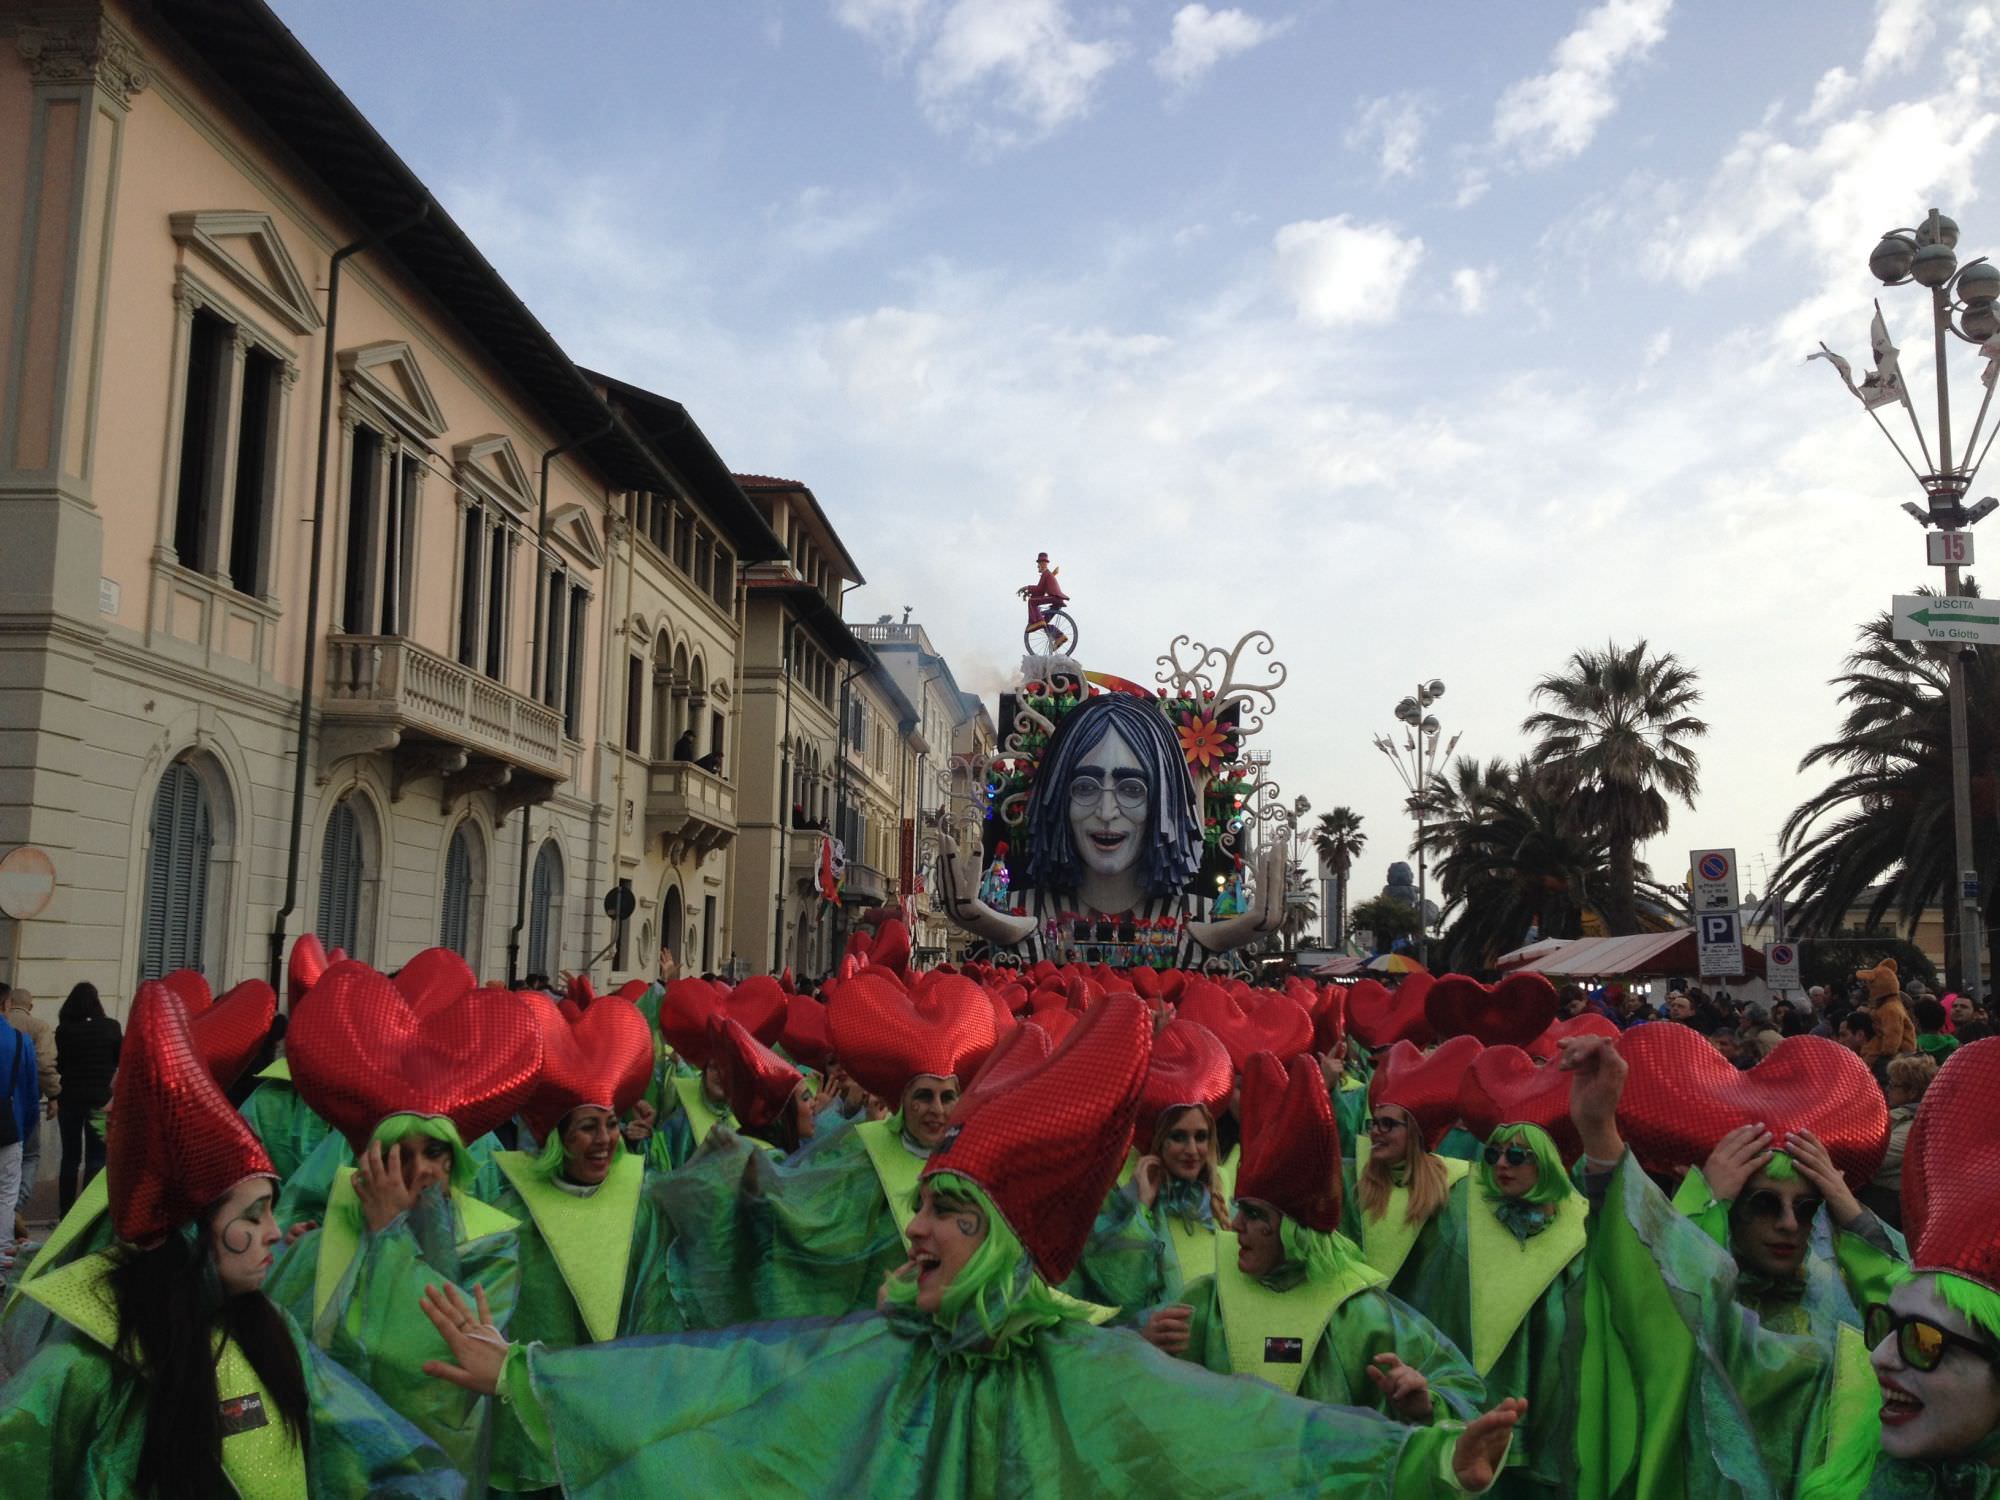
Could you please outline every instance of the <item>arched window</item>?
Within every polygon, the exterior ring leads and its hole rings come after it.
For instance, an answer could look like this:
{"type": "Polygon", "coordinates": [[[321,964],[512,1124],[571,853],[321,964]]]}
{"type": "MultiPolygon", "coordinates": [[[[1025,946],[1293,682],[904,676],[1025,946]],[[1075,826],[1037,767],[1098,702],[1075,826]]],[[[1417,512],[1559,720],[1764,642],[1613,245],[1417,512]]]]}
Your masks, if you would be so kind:
{"type": "Polygon", "coordinates": [[[205,968],[209,879],[213,847],[213,820],[207,789],[200,775],[185,761],[168,767],[155,794],[151,820],[141,938],[140,977],[147,980],[181,968],[205,968]]]}
{"type": "Polygon", "coordinates": [[[441,915],[440,945],[459,953],[477,974],[481,965],[484,860],[477,830],[470,821],[461,821],[451,836],[446,852],[441,915]]]}
{"type": "Polygon", "coordinates": [[[662,897],[662,920],[659,940],[661,947],[672,953],[676,960],[684,959],[685,938],[683,914],[684,908],[682,894],[678,886],[671,886],[662,897]]]}
{"type": "Polygon", "coordinates": [[[322,843],[318,908],[315,932],[326,949],[338,947],[355,957],[360,955],[362,895],[366,879],[365,856],[360,817],[353,797],[342,797],[329,816],[322,843]]]}
{"type": "Polygon", "coordinates": [[[529,931],[528,973],[552,976],[555,957],[560,953],[561,923],[563,904],[563,871],[561,854],[557,844],[552,840],[544,843],[533,866],[529,931]]]}

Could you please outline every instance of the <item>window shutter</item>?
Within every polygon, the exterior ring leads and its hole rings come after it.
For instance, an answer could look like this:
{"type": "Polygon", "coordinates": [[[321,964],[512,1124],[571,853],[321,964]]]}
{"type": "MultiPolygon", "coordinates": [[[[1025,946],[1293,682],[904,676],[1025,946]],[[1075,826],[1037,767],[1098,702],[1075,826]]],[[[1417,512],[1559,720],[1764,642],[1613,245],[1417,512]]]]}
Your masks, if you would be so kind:
{"type": "Polygon", "coordinates": [[[530,972],[546,975],[551,973],[551,952],[559,947],[560,892],[561,874],[560,856],[554,843],[545,843],[536,860],[532,881],[528,968],[530,972]]]}
{"type": "Polygon", "coordinates": [[[466,953],[470,895],[470,855],[463,826],[452,834],[446,860],[440,944],[472,961],[466,953]]]}
{"type": "Polygon", "coordinates": [[[198,775],[184,763],[171,766],[161,779],[154,803],[141,940],[141,979],[156,978],[179,967],[203,967],[206,896],[212,848],[211,823],[205,790],[198,775]]]}
{"type": "Polygon", "coordinates": [[[343,798],[330,815],[323,843],[318,914],[316,933],[327,948],[339,947],[354,955],[357,951],[360,890],[364,874],[358,817],[350,799],[343,798]]]}

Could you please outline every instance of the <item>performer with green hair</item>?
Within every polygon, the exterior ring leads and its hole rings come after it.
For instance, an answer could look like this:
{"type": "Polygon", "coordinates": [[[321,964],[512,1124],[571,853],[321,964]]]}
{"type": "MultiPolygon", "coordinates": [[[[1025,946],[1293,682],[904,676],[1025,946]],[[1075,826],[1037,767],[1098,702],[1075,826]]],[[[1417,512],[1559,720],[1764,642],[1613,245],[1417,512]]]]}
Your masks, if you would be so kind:
{"type": "Polygon", "coordinates": [[[1245,1065],[1241,1097],[1244,1128],[1232,1229],[1219,1233],[1215,1272],[1189,1286],[1186,1303],[1163,1308],[1146,1322],[1143,1336],[1158,1347],[1221,1373],[1252,1375],[1313,1401],[1373,1406],[1400,1420],[1420,1424],[1477,1410],[1484,1386],[1458,1349],[1429,1320],[1387,1292],[1382,1278],[1340,1230],[1339,1143],[1323,1075],[1313,1057],[1295,1058],[1288,1073],[1272,1053],[1257,1053],[1245,1065]]]}
{"type": "Polygon", "coordinates": [[[1508,1403],[1466,1425],[1405,1426],[1369,1412],[1311,1403],[1162,1357],[1130,1334],[1093,1327],[1085,1310],[1051,1290],[1070,1270],[1128,1145],[1151,1033],[1146,1007],[1135,995],[1113,994],[1091,1008],[1057,1053],[967,1114],[924,1170],[909,1228],[910,1259],[891,1280],[878,1314],[783,1323],[561,1351],[509,1346],[453,1288],[428,1290],[423,1309],[452,1349],[434,1373],[472,1391],[499,1392],[547,1442],[569,1500],[679,1493],[754,1493],[765,1500],[840,1494],[1011,1497],[1151,1493],[1190,1496],[1334,1494],[1359,1500],[1401,1500],[1484,1491],[1502,1462],[1520,1403],[1508,1403]]]}

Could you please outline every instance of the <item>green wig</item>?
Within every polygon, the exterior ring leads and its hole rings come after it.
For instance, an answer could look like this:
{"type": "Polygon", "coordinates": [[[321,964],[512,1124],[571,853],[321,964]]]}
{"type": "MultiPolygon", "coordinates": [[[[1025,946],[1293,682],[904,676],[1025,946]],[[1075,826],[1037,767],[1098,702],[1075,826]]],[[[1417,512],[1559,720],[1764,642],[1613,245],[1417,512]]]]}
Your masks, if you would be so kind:
{"type": "Polygon", "coordinates": [[[1281,1213],[1279,1217],[1279,1229],[1283,1263],[1303,1268],[1308,1280],[1323,1283],[1343,1274],[1353,1265],[1359,1254],[1358,1248],[1344,1235],[1337,1231],[1317,1231],[1299,1223],[1289,1216],[1281,1213]]]}
{"type": "Polygon", "coordinates": [[[1777,1182],[1787,1182],[1799,1180],[1800,1176],[1794,1159],[1788,1154],[1782,1151],[1773,1151],[1769,1159],[1760,1170],[1771,1180],[1777,1182]]]}
{"type": "MultiPolygon", "coordinates": [[[[1537,1168],[1536,1182],[1523,1197],[1524,1201],[1540,1205],[1555,1205],[1567,1199],[1574,1190],[1557,1147],[1547,1131],[1531,1123],[1518,1122],[1499,1125],[1485,1143],[1488,1147],[1523,1146],[1530,1151],[1537,1168]]],[[[1499,1189],[1492,1166],[1486,1164],[1483,1154],[1473,1167],[1479,1187],[1486,1201],[1495,1201],[1504,1196],[1499,1189]]]]}
{"type": "Polygon", "coordinates": [[[1937,1290],[1941,1300],[1971,1323],[1996,1347],[2000,1347],[2000,1294],[1981,1284],[1948,1272],[1938,1272],[1935,1277],[1937,1290]]]}
{"type": "Polygon", "coordinates": [[[476,1173],[476,1167],[454,1123],[447,1116],[420,1116],[404,1112],[387,1116],[375,1129],[371,1140],[382,1145],[386,1151],[406,1139],[420,1137],[444,1142],[452,1148],[451,1184],[454,1191],[470,1193],[476,1173]]]}
{"type": "MultiPolygon", "coordinates": [[[[997,1353],[1039,1327],[1084,1315],[1084,1305],[1058,1298],[1039,1274],[1019,1240],[984,1190],[960,1174],[942,1170],[923,1179],[937,1196],[964,1200],[977,1206],[987,1219],[987,1236],[945,1290],[935,1320],[948,1328],[969,1315],[997,1353]]],[[[911,1311],[917,1295],[916,1278],[893,1276],[886,1282],[889,1305],[911,1311]]],[[[912,1200],[913,1208],[921,1203],[921,1184],[912,1200]]]]}

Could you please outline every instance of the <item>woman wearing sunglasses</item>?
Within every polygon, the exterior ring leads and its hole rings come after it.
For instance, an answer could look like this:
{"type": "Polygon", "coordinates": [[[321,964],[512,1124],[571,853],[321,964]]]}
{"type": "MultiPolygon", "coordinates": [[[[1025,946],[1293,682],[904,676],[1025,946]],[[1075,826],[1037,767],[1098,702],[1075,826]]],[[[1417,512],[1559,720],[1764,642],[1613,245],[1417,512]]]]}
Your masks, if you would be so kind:
{"type": "Polygon", "coordinates": [[[1484,1389],[1458,1349],[1423,1316],[1383,1289],[1381,1279],[1338,1228],[1341,1215],[1338,1139],[1328,1093],[1315,1059],[1295,1058],[1288,1072],[1272,1053],[1258,1053],[1246,1061],[1241,1101],[1244,1131],[1231,1230],[1218,1236],[1215,1272],[1189,1286],[1185,1301],[1154,1313],[1141,1332],[1154,1346],[1222,1373],[1254,1376],[1315,1401],[1373,1406],[1398,1420],[1421,1424],[1475,1411],[1484,1389]]]}
{"type": "Polygon", "coordinates": [[[1470,1038],[1456,1038],[1427,1056],[1407,1041],[1398,1043],[1379,1059],[1372,1079],[1365,1141],[1357,1143],[1354,1202],[1346,1223],[1369,1264],[1385,1277],[1390,1292],[1428,1313],[1430,1303],[1462,1295],[1468,1161],[1439,1155],[1436,1148],[1457,1121],[1457,1091],[1468,1053],[1477,1054],[1480,1045],[1470,1038]]]}

